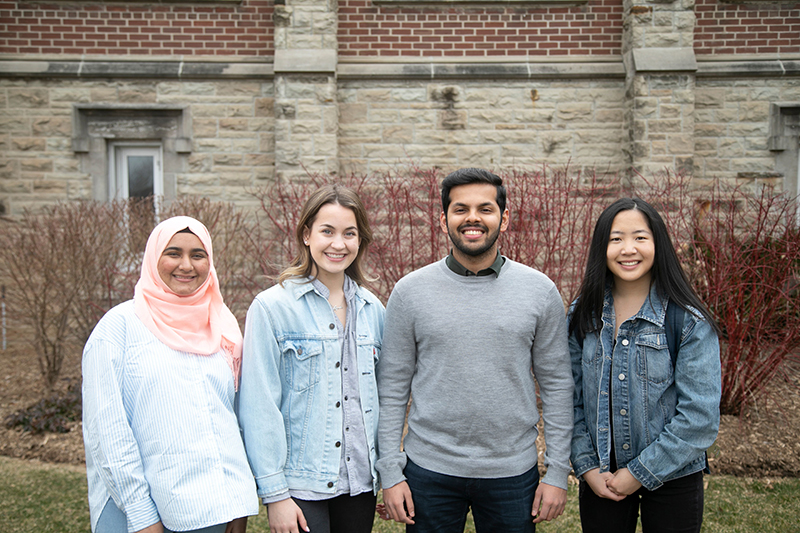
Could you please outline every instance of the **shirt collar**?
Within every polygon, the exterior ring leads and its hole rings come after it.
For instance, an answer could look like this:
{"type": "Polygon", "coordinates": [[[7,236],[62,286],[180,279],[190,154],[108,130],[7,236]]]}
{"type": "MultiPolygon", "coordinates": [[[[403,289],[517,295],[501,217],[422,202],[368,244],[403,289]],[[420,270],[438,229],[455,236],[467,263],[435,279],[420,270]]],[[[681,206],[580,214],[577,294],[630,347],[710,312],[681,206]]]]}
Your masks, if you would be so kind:
{"type": "Polygon", "coordinates": [[[502,267],[505,262],[505,258],[498,252],[494,262],[490,267],[481,270],[476,273],[469,270],[456,260],[451,250],[445,261],[447,266],[456,274],[467,277],[474,276],[485,276],[493,274],[497,277],[499,277],[502,267]]]}

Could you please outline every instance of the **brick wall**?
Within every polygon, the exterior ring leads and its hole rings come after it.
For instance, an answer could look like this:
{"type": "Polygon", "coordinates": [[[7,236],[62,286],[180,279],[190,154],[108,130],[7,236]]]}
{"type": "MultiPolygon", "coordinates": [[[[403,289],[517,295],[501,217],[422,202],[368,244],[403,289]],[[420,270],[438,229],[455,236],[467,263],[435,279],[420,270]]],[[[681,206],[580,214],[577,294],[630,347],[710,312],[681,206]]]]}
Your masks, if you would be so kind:
{"type": "Polygon", "coordinates": [[[370,0],[340,0],[339,5],[339,55],[345,57],[404,56],[433,57],[464,56],[468,57],[495,56],[520,56],[617,55],[621,53],[622,22],[622,0],[592,0],[585,4],[567,7],[544,7],[534,6],[446,7],[430,6],[417,8],[376,5],[370,0]]]}
{"type": "Polygon", "coordinates": [[[695,34],[695,50],[698,55],[725,54],[800,54],[800,3],[789,4],[771,3],[723,3],[718,0],[698,0],[695,9],[697,20],[695,34]]]}
{"type": "Polygon", "coordinates": [[[177,4],[76,3],[0,2],[0,53],[13,54],[69,54],[168,55],[268,56],[273,54],[272,1],[244,0],[238,4],[227,5],[177,4]]]}

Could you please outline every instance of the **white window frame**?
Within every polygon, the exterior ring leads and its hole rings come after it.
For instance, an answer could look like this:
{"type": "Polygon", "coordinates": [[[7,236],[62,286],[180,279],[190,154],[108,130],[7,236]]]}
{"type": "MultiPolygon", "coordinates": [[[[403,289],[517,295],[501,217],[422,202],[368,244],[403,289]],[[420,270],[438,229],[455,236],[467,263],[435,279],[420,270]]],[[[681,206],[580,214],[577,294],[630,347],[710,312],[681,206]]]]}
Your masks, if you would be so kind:
{"type": "Polygon", "coordinates": [[[129,198],[129,191],[128,168],[126,162],[127,156],[152,156],[154,165],[153,174],[154,207],[156,218],[159,218],[161,200],[164,194],[163,147],[160,143],[122,142],[111,142],[109,146],[108,160],[109,166],[108,192],[110,200],[129,198]]]}

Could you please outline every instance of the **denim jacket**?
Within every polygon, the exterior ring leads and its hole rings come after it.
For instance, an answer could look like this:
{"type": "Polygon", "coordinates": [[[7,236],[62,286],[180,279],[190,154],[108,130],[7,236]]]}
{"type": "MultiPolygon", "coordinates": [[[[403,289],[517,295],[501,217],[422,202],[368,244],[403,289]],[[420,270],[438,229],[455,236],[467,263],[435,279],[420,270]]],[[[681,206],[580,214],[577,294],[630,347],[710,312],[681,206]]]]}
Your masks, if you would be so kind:
{"type": "MultiPolygon", "coordinates": [[[[342,385],[340,364],[342,347],[339,342],[334,313],[327,300],[318,293],[307,279],[285,281],[284,286],[276,285],[258,295],[249,308],[246,320],[239,401],[239,420],[248,458],[256,480],[259,498],[270,497],[292,489],[334,494],[338,480],[342,437],[342,385]]],[[[384,321],[384,307],[374,295],[362,287],[358,287],[355,297],[358,306],[356,328],[360,396],[374,483],[373,490],[377,492],[377,476],[375,471],[378,406],[375,366],[379,358],[384,321]]]]}
{"type": "Polygon", "coordinates": [[[603,308],[602,329],[587,335],[581,349],[573,332],[569,340],[575,389],[574,396],[574,430],[571,448],[571,460],[577,477],[594,468],[609,472],[611,438],[609,432],[613,429],[613,444],[618,468],[627,467],[633,476],[648,490],[655,490],[665,482],[703,470],[705,466],[705,450],[713,444],[717,435],[720,417],[721,374],[718,337],[709,323],[696,311],[684,313],[678,357],[674,367],[668,348],[664,325],[666,304],[653,288],[639,312],[620,325],[616,345],[614,339],[615,314],[611,292],[607,291],[603,308]],[[609,389],[612,395],[613,413],[609,410],[609,389]]]}

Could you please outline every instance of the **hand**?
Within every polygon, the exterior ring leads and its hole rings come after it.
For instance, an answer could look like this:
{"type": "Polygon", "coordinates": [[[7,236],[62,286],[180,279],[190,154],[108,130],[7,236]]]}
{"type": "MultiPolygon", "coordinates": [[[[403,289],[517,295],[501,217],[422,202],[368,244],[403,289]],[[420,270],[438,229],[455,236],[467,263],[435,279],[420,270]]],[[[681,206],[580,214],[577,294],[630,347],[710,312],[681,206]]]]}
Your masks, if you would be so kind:
{"type": "Polygon", "coordinates": [[[161,522],[162,521],[160,521],[156,523],[143,529],[135,533],[163,533],[163,526],[161,522]]]}
{"type": "Polygon", "coordinates": [[[246,516],[236,519],[235,519],[228,523],[226,527],[225,533],[245,533],[247,526],[247,521],[248,517],[246,516]]]}
{"type": "Polygon", "coordinates": [[[290,498],[268,504],[268,510],[269,528],[272,533],[300,533],[301,529],[306,532],[310,531],[303,513],[299,506],[290,498]]]}
{"type": "Polygon", "coordinates": [[[383,500],[389,517],[395,521],[411,525],[415,523],[413,519],[415,515],[414,510],[414,506],[410,489],[406,481],[403,481],[392,487],[383,489],[383,500]]]}
{"type": "Polygon", "coordinates": [[[538,523],[545,521],[550,521],[561,515],[564,511],[567,498],[567,491],[551,485],[540,483],[537,488],[534,499],[531,513],[534,518],[533,522],[538,523]]]}
{"type": "Polygon", "coordinates": [[[626,496],[632,494],[638,490],[642,485],[630,472],[627,468],[623,468],[614,473],[614,477],[607,481],[608,488],[613,492],[619,495],[626,496]]]}
{"type": "Polygon", "coordinates": [[[607,472],[600,473],[599,469],[595,468],[583,474],[583,479],[597,496],[615,501],[620,501],[625,498],[625,495],[619,495],[608,488],[607,482],[614,478],[614,474],[607,472]]]}
{"type": "Polygon", "coordinates": [[[391,519],[389,515],[388,511],[383,503],[380,503],[376,505],[376,512],[382,520],[389,520],[391,519]]]}

